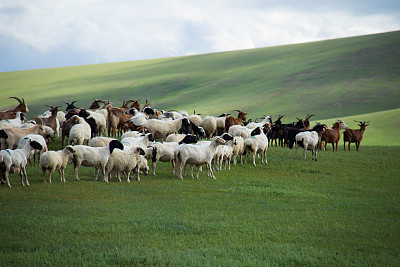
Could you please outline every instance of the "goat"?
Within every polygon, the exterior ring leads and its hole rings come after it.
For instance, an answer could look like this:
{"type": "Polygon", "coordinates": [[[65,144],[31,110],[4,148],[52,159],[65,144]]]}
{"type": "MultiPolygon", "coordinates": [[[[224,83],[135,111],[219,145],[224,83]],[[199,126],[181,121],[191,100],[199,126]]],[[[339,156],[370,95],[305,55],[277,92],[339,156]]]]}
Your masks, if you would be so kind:
{"type": "Polygon", "coordinates": [[[9,174],[18,171],[20,175],[21,179],[21,184],[25,187],[24,178],[25,175],[26,184],[29,186],[29,183],[27,175],[26,168],[27,160],[29,156],[32,149],[42,150],[42,146],[37,142],[33,141],[28,142],[23,148],[14,150],[8,149],[0,151],[0,173],[2,180],[2,182],[6,181],[8,186],[8,187],[12,188],[11,187],[9,179],[9,174]]]}
{"type": "Polygon", "coordinates": [[[39,134],[43,136],[44,137],[46,137],[47,133],[45,127],[47,126],[43,126],[37,125],[36,126],[29,128],[8,128],[0,130],[1,146],[0,148],[3,149],[7,148],[12,149],[17,146],[19,141],[26,136],[30,134],[39,134]]]}
{"type": "Polygon", "coordinates": [[[28,113],[29,111],[24,99],[23,97],[22,100],[16,97],[9,97],[9,99],[13,98],[15,99],[20,103],[15,108],[10,110],[0,111],[0,120],[11,119],[17,118],[16,117],[16,113],[19,112],[28,113]]]}
{"type": "Polygon", "coordinates": [[[332,129],[327,129],[323,132],[321,137],[321,141],[319,144],[319,149],[323,148],[322,147],[322,142],[325,142],[324,147],[324,151],[328,150],[327,149],[327,145],[328,143],[332,143],[332,148],[334,152],[335,150],[335,143],[336,145],[336,152],[338,149],[338,144],[340,140],[340,130],[342,129],[346,129],[348,128],[346,124],[341,120],[339,120],[333,124],[332,129]]]}
{"type": "Polygon", "coordinates": [[[117,136],[117,132],[120,136],[122,134],[122,130],[124,126],[124,122],[131,118],[133,116],[129,114],[124,113],[126,109],[122,108],[111,107],[107,107],[108,116],[107,118],[108,136],[113,137],[117,136]]]}
{"type": "Polygon", "coordinates": [[[247,113],[246,113],[241,110],[235,110],[239,112],[237,118],[235,118],[232,116],[227,116],[225,120],[225,132],[227,133],[229,129],[230,126],[235,125],[242,125],[247,119],[246,117],[247,113]]]}
{"type": "Polygon", "coordinates": [[[51,127],[59,137],[60,127],[60,123],[58,119],[57,120],[58,108],[60,106],[55,106],[45,105],[49,107],[50,107],[50,111],[51,115],[50,116],[46,118],[37,116],[36,115],[35,120],[38,120],[38,123],[42,125],[51,127]]]}
{"type": "Polygon", "coordinates": [[[359,147],[361,142],[362,141],[364,132],[366,128],[369,124],[366,124],[370,122],[369,121],[365,121],[363,122],[354,120],[354,122],[358,122],[360,127],[361,128],[357,130],[351,129],[346,129],[343,134],[344,136],[344,150],[346,150],[346,142],[348,142],[348,148],[350,152],[350,147],[351,143],[356,143],[356,147],[357,151],[359,151],[359,147]]]}

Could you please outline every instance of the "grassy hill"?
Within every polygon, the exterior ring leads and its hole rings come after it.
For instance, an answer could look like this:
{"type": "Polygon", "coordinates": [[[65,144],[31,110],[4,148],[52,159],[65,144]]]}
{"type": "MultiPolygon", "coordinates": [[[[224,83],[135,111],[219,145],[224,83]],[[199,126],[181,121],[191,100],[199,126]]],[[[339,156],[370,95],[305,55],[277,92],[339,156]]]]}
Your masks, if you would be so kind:
{"type": "MultiPolygon", "coordinates": [[[[60,105],[65,101],[78,100],[79,106],[86,107],[95,98],[109,99],[116,105],[127,99],[151,99],[153,108],[195,110],[203,114],[215,115],[241,108],[248,112],[250,117],[254,118],[264,114],[275,116],[279,114],[286,114],[286,120],[292,121],[297,117],[303,117],[308,113],[316,114],[314,120],[324,120],[348,117],[360,120],[362,114],[381,112],[384,130],[395,127],[399,131],[400,99],[400,31],[394,32],[301,44],[201,55],[129,62],[0,73],[0,109],[14,105],[14,100],[9,100],[8,96],[20,96],[26,99],[32,114],[38,114],[45,110],[44,104],[60,105]],[[398,117],[390,120],[396,125],[389,124],[389,118],[398,117]]],[[[400,144],[399,138],[389,139],[379,136],[373,140],[385,140],[385,144],[400,144]]],[[[374,129],[378,125],[374,120],[368,130],[374,129]]]]}

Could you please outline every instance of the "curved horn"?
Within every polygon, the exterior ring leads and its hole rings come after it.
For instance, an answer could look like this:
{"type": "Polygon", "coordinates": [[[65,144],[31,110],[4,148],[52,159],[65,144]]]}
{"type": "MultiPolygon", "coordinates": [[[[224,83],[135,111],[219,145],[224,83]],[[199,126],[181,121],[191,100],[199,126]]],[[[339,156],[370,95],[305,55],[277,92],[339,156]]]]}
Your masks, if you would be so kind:
{"type": "Polygon", "coordinates": [[[16,97],[9,97],[11,100],[11,98],[15,99],[21,104],[23,104],[23,101],[20,99],[16,97]]]}
{"type": "Polygon", "coordinates": [[[313,115],[309,115],[307,114],[306,120],[309,120],[312,116],[316,116],[312,114],[313,115]]]}

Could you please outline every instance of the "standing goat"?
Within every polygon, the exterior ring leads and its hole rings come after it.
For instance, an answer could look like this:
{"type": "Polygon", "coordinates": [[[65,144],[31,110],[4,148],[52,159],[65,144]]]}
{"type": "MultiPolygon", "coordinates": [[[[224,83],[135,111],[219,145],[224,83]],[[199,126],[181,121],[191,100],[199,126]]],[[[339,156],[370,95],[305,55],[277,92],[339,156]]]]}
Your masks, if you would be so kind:
{"type": "Polygon", "coordinates": [[[341,120],[339,120],[333,124],[332,129],[327,129],[323,132],[321,137],[321,141],[319,145],[319,149],[323,148],[322,147],[322,142],[325,142],[324,147],[324,151],[328,150],[327,149],[327,145],[328,143],[332,143],[332,148],[334,152],[335,150],[335,144],[336,146],[336,152],[338,149],[338,144],[340,140],[340,130],[342,129],[346,129],[348,128],[346,124],[341,120]]]}
{"type": "Polygon", "coordinates": [[[19,112],[28,113],[29,111],[24,99],[23,97],[21,101],[19,98],[15,97],[10,97],[8,98],[13,98],[17,100],[19,103],[20,104],[13,109],[4,111],[0,111],[0,120],[10,119],[14,119],[16,117],[16,113],[19,112]]]}
{"type": "Polygon", "coordinates": [[[350,152],[350,147],[351,143],[356,143],[357,152],[358,150],[359,152],[359,148],[362,138],[363,140],[363,134],[365,130],[366,126],[368,126],[369,121],[365,121],[363,122],[354,120],[354,122],[358,122],[360,127],[361,128],[357,130],[351,129],[346,129],[344,132],[344,150],[346,150],[346,142],[348,142],[348,147],[350,152]]]}

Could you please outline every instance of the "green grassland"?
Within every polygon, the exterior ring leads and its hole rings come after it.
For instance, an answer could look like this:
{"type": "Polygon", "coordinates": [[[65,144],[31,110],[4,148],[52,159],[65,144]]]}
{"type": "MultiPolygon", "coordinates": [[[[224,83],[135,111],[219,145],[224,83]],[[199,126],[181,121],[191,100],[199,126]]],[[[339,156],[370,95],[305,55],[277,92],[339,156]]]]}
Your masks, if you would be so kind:
{"type": "Polygon", "coordinates": [[[0,73],[0,105],[1,109],[13,106],[16,102],[7,98],[11,96],[20,96],[26,99],[31,111],[31,115],[42,113],[46,108],[44,104],[60,105],[65,101],[78,100],[81,107],[88,107],[94,98],[109,99],[117,106],[127,99],[151,99],[153,107],[160,109],[194,110],[205,115],[217,115],[240,108],[249,113],[249,117],[255,118],[265,114],[275,117],[280,114],[286,114],[285,121],[290,122],[309,113],[315,114],[314,120],[325,120],[348,117],[357,119],[364,118],[371,121],[368,135],[382,134],[365,139],[366,143],[384,145],[400,145],[400,138],[388,138],[385,133],[394,128],[399,132],[400,84],[400,31],[387,33],[292,45],[172,58],[36,70],[0,73]],[[381,114],[372,119],[362,114],[381,114]],[[381,139],[382,143],[369,142],[381,139]]]}
{"type": "MultiPolygon", "coordinates": [[[[1,242],[0,259],[3,266],[34,266],[38,265],[89,266],[250,266],[397,266],[400,261],[400,198],[399,169],[400,155],[399,147],[361,146],[360,151],[319,152],[318,162],[311,161],[309,151],[305,162],[300,155],[295,159],[293,150],[270,146],[268,153],[268,165],[261,165],[259,158],[255,167],[250,164],[233,166],[230,171],[224,170],[216,173],[217,180],[213,180],[201,172],[199,180],[188,177],[181,181],[172,176],[170,164],[159,163],[156,176],[141,176],[141,181],[119,183],[115,179],[110,183],[94,181],[92,168],[80,168],[81,181],[74,181],[71,165],[66,170],[67,184],[61,183],[56,173],[53,177],[53,184],[44,184],[38,167],[28,167],[30,187],[21,187],[17,174],[11,177],[12,189],[0,185],[0,204],[2,209],[0,238],[1,242]]],[[[50,144],[50,149],[58,149],[60,141],[50,144]]]]}

